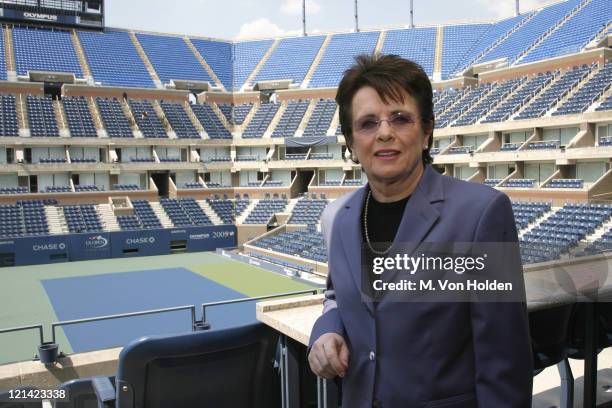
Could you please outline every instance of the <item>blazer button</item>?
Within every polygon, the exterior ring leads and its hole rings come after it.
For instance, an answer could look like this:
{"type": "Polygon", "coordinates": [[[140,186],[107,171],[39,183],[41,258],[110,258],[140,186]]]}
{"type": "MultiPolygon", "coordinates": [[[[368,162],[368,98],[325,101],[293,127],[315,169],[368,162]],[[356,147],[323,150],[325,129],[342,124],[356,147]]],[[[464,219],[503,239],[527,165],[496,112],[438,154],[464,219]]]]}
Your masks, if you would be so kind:
{"type": "Polygon", "coordinates": [[[382,404],[378,400],[374,400],[372,403],[372,408],[382,408],[382,404]]]}
{"type": "Polygon", "coordinates": [[[374,352],[375,351],[371,351],[369,355],[369,357],[370,361],[374,361],[376,356],[374,352]]]}

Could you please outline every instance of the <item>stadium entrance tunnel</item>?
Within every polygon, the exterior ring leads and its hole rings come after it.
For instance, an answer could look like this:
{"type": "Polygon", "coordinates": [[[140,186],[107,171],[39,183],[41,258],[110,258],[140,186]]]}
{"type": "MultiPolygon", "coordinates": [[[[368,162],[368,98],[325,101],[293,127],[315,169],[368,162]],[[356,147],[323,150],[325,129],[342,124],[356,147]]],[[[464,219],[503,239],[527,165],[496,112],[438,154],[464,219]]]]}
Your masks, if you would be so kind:
{"type": "Polygon", "coordinates": [[[169,191],[169,182],[168,180],[169,176],[169,172],[151,172],[151,177],[156,186],[158,190],[159,197],[168,197],[169,191]]]}

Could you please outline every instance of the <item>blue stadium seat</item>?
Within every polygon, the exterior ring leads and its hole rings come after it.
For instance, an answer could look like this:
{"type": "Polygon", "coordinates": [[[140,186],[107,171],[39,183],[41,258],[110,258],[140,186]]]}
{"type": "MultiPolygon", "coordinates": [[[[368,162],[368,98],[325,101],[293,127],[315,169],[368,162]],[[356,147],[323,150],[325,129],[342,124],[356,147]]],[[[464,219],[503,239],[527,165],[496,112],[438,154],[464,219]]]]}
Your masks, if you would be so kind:
{"type": "MultiPolygon", "coordinates": [[[[121,351],[116,379],[115,406],[119,408],[152,407],[188,407],[203,406],[246,408],[266,408],[279,405],[280,383],[273,366],[278,337],[278,333],[262,323],[221,330],[203,331],[167,336],[153,336],[135,340],[121,351]]],[[[109,379],[105,382],[93,382],[98,394],[102,394],[101,389],[115,389],[109,379]]]]}

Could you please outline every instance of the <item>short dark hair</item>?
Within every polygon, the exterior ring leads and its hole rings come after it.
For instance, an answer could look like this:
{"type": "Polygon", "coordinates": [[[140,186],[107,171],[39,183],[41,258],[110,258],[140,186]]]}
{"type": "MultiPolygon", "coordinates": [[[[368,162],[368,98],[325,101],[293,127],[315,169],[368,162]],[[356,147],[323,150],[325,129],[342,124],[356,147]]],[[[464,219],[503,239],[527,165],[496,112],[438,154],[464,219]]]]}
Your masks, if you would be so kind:
{"type": "Polygon", "coordinates": [[[430,152],[433,142],[433,131],[435,119],[433,108],[433,94],[431,82],[422,67],[414,62],[396,55],[362,54],[355,58],[356,64],[346,70],[337,90],[336,101],[339,106],[339,116],[342,132],[346,139],[347,147],[350,152],[353,139],[352,124],[352,100],[357,91],[365,86],[372,86],[385,103],[389,100],[403,103],[405,94],[411,95],[419,108],[422,124],[427,128],[432,128],[427,149],[423,150],[422,159],[425,164],[433,162],[430,152]]]}

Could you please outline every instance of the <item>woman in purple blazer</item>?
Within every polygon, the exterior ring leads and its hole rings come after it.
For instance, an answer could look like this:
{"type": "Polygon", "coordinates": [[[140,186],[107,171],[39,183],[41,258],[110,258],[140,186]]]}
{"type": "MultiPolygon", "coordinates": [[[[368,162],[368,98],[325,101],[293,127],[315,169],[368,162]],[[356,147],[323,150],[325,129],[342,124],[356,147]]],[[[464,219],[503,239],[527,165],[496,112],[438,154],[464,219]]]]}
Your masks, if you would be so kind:
{"type": "Polygon", "coordinates": [[[420,65],[396,56],[358,56],[357,63],[346,72],[339,86],[336,98],[339,106],[341,127],[353,160],[360,163],[369,180],[367,185],[334,201],[323,212],[321,223],[328,251],[328,285],[323,313],[316,322],[310,337],[309,363],[314,373],[323,378],[342,377],[344,408],[374,407],[395,408],[429,407],[452,408],[531,408],[532,380],[532,360],[527,311],[525,302],[398,302],[364,296],[363,288],[376,277],[362,276],[362,258],[371,271],[372,259],[388,254],[392,246],[378,243],[433,242],[518,242],[510,200],[506,195],[492,188],[440,175],[430,165],[434,121],[431,83],[420,65]]]}

